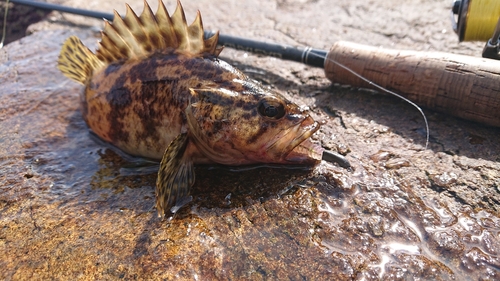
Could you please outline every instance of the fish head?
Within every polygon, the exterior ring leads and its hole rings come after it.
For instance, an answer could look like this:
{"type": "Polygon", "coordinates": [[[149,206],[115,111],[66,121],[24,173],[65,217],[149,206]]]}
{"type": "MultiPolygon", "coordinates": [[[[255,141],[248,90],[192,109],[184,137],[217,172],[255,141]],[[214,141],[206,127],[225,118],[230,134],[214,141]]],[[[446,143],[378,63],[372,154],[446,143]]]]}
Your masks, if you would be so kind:
{"type": "Polygon", "coordinates": [[[319,129],[319,125],[309,114],[308,110],[300,107],[278,94],[258,87],[247,87],[247,91],[237,91],[218,87],[202,89],[190,89],[192,98],[190,103],[186,110],[186,115],[189,131],[192,138],[200,151],[214,162],[227,165],[236,165],[262,163],[289,164],[313,164],[321,160],[323,149],[319,145],[312,143],[309,137],[319,129]]]}

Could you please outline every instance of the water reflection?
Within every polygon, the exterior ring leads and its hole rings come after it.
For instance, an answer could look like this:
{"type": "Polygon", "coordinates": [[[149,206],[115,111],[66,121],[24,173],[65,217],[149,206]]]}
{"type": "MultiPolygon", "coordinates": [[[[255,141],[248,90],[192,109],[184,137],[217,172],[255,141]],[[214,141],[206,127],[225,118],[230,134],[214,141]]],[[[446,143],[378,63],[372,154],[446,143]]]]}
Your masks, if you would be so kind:
{"type": "MultiPolygon", "coordinates": [[[[61,206],[92,206],[93,211],[117,210],[121,212],[129,210],[137,214],[146,213],[150,224],[141,239],[146,239],[147,243],[139,241],[136,247],[138,253],[153,246],[164,255],[171,256],[173,248],[185,262],[191,261],[201,248],[210,251],[213,258],[221,262],[221,271],[227,272],[235,267],[245,270],[235,256],[242,258],[251,249],[258,251],[283,249],[287,253],[293,249],[282,236],[289,235],[308,250],[320,249],[324,256],[314,258],[322,264],[336,266],[341,274],[360,280],[423,278],[428,279],[447,280],[451,278],[468,279],[470,272],[480,273],[489,278],[496,278],[500,268],[498,256],[500,252],[500,219],[486,210],[474,211],[470,208],[451,209],[433,196],[416,196],[413,190],[420,187],[403,185],[385,171],[376,177],[357,163],[356,172],[347,173],[327,163],[322,163],[314,171],[297,169],[293,170],[266,166],[249,169],[214,166],[196,166],[198,178],[192,192],[193,200],[164,226],[155,217],[155,210],[151,208],[154,202],[155,166],[134,172],[141,162],[130,162],[113,151],[93,143],[84,132],[69,130],[67,140],[55,138],[36,143],[26,151],[34,174],[49,177],[53,181],[47,188],[47,197],[61,202],[61,206]],[[269,215],[274,205],[279,205],[287,215],[276,213],[273,219],[261,217],[262,213],[269,215]],[[191,251],[180,252],[184,243],[194,243],[191,251]],[[235,248],[231,245],[233,238],[248,245],[235,248]],[[294,234],[289,234],[293,226],[302,225],[294,234]],[[312,245],[302,244],[309,239],[312,245]],[[150,232],[157,227],[155,236],[150,232]],[[260,225],[259,220],[269,221],[260,225]],[[54,144],[58,150],[51,149],[54,144]]],[[[204,276],[199,266],[192,268],[191,276],[204,276]]]]}
{"type": "Polygon", "coordinates": [[[354,184],[360,187],[360,192],[348,194],[340,203],[330,191],[336,187],[327,187],[328,183],[321,183],[314,186],[327,195],[318,206],[318,214],[316,221],[320,227],[315,230],[317,245],[324,248],[326,255],[346,259],[351,267],[360,262],[369,270],[362,270],[356,275],[359,280],[381,279],[434,278],[441,280],[458,279],[462,280],[475,279],[467,272],[481,272],[487,278],[496,279],[500,270],[498,256],[500,252],[500,223],[499,218],[485,210],[474,211],[468,207],[453,211],[434,197],[419,197],[413,192],[418,186],[406,187],[384,176],[375,181],[369,174],[361,172],[356,175],[359,181],[354,184]]]}

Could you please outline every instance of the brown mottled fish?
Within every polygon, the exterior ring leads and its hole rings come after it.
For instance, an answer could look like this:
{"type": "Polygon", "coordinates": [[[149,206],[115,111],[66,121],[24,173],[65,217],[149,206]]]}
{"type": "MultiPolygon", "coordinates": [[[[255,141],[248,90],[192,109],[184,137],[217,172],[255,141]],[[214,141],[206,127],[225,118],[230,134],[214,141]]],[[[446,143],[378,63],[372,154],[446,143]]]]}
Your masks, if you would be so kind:
{"type": "Polygon", "coordinates": [[[158,10],[154,15],[146,1],[143,13],[138,17],[127,4],[127,15],[122,19],[116,10],[113,23],[106,22],[97,51],[93,53],[75,36],[68,38],[61,50],[58,67],[64,75],[85,86],[81,99],[82,114],[90,129],[101,138],[129,154],[161,160],[156,189],[156,207],[160,216],[180,205],[185,200],[194,181],[193,164],[206,163],[218,163],[228,165],[241,165],[261,163],[292,164],[313,164],[321,160],[322,148],[310,142],[309,137],[319,129],[319,124],[312,119],[307,112],[277,93],[265,88],[238,70],[218,58],[221,48],[217,48],[218,33],[205,41],[200,12],[191,25],[187,25],[180,2],[171,17],[160,0],[158,10]]]}

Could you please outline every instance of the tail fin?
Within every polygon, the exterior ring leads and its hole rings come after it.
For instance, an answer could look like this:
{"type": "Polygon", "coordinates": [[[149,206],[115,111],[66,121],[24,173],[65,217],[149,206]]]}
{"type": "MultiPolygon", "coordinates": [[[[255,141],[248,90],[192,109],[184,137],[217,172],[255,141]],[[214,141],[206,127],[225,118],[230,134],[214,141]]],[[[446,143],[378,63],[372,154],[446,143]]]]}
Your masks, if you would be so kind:
{"type": "Polygon", "coordinates": [[[104,63],[98,59],[96,55],[85,46],[83,44],[77,36],[70,36],[65,42],[60,53],[58,61],[58,69],[67,77],[79,83],[84,84],[94,71],[104,65],[104,63]]]}

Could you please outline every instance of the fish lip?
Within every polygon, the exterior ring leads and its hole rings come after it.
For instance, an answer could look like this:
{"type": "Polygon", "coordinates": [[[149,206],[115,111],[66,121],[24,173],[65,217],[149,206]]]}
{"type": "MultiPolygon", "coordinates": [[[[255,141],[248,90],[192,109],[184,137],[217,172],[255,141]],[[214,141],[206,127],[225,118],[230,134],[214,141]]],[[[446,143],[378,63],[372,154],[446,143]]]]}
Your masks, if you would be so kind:
{"type": "MultiPolygon", "coordinates": [[[[289,149],[289,153],[285,155],[284,159],[289,162],[300,162],[298,163],[313,162],[320,161],[322,157],[322,153],[324,149],[318,144],[313,143],[310,138],[315,132],[319,130],[320,126],[318,122],[314,122],[313,124],[307,125],[308,129],[306,130],[300,135],[291,141],[287,149],[289,149]]],[[[303,123],[299,126],[302,127],[303,123]]]]}
{"type": "Polygon", "coordinates": [[[270,144],[266,149],[270,151],[280,146],[280,144],[286,144],[283,149],[278,149],[278,151],[281,155],[281,161],[285,163],[299,163],[314,162],[321,159],[323,149],[319,146],[310,141],[310,137],[317,131],[319,130],[320,126],[318,122],[314,121],[314,119],[308,115],[300,122],[287,128],[284,133],[277,136],[276,141],[270,144]],[[301,130],[301,133],[297,136],[290,139],[288,138],[301,130]]]}

